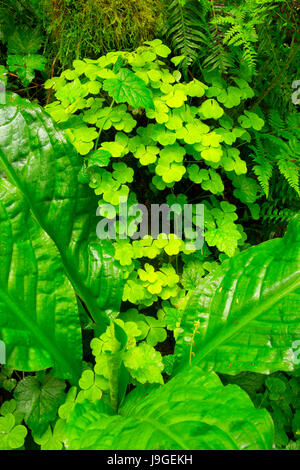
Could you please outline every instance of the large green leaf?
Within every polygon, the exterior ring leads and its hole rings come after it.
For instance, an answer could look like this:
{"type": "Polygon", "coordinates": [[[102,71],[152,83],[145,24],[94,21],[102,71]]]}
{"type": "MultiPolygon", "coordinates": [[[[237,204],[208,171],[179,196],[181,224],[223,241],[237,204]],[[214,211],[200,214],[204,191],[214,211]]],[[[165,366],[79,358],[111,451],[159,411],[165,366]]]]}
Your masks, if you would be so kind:
{"type": "Polygon", "coordinates": [[[300,224],[298,216],[289,226],[284,238],[271,240],[246,250],[225,263],[218,269],[205,278],[192,293],[183,317],[183,328],[184,332],[178,342],[176,352],[182,365],[188,361],[200,365],[206,369],[228,374],[236,374],[242,371],[250,371],[268,374],[278,370],[292,371],[296,366],[294,348],[300,336],[300,224]]]}
{"type": "Polygon", "coordinates": [[[76,292],[84,301],[93,317],[98,323],[109,322],[109,318],[114,317],[119,310],[122,293],[121,273],[113,260],[113,246],[107,241],[100,241],[96,235],[96,215],[97,201],[88,187],[78,183],[78,173],[82,164],[82,160],[67,141],[62,131],[55,126],[49,116],[38,106],[13,94],[7,94],[7,105],[0,105],[0,164],[13,185],[19,188],[28,204],[31,212],[40,225],[55,243],[59,251],[66,272],[76,292]]]}
{"type": "Polygon", "coordinates": [[[273,434],[273,424],[271,418],[266,411],[255,409],[246,393],[235,385],[223,386],[215,373],[204,374],[197,366],[186,370],[161,387],[155,388],[148,395],[149,388],[139,387],[128,395],[119,415],[115,415],[112,411],[100,401],[95,404],[87,402],[75,405],[66,428],[65,442],[69,449],[102,450],[168,450],[227,449],[271,449],[273,434]]]}
{"type": "Polygon", "coordinates": [[[0,338],[5,342],[7,366],[13,369],[27,371],[32,371],[44,369],[54,366],[56,375],[62,377],[73,379],[77,377],[80,372],[82,352],[80,323],[74,290],[65,275],[64,270],[58,250],[53,242],[41,228],[32,216],[28,205],[19,190],[3,177],[0,181],[0,338]]]}
{"type": "Polygon", "coordinates": [[[46,375],[40,381],[37,376],[28,376],[19,382],[14,392],[14,397],[16,400],[16,412],[24,414],[24,421],[32,431],[37,435],[41,436],[46,430],[50,422],[54,421],[56,417],[58,408],[64,401],[65,397],[64,390],[66,386],[65,382],[53,377],[46,375]]]}
{"type": "Polygon", "coordinates": [[[105,79],[103,85],[103,89],[107,91],[110,96],[118,103],[126,103],[135,108],[142,107],[146,109],[154,109],[154,103],[151,94],[144,81],[130,70],[129,69],[121,68],[115,78],[105,79]]]}

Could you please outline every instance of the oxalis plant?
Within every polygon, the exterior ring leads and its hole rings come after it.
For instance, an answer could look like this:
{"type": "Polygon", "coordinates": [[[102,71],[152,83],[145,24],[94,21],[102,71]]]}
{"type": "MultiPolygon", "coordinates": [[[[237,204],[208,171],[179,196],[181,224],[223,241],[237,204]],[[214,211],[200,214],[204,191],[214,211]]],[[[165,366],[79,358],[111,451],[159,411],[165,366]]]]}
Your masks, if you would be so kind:
{"type": "MultiPolygon", "coordinates": [[[[172,70],[165,60],[171,51],[159,41],[154,41],[132,53],[111,53],[97,60],[74,61],[74,68],[46,83],[46,87],[53,87],[56,100],[45,110],[15,95],[6,94],[6,104],[0,106],[0,216],[1,220],[0,267],[0,337],[6,347],[6,363],[0,374],[1,385],[8,395],[0,410],[0,448],[9,449],[27,447],[50,449],[271,449],[274,442],[274,423],[266,410],[256,408],[245,391],[237,385],[223,385],[218,374],[235,375],[242,371],[264,374],[298,369],[297,344],[300,329],[297,312],[300,295],[300,215],[293,219],[284,236],[249,248],[234,202],[239,200],[248,215],[256,210],[254,202],[240,198],[246,183],[259,187],[255,177],[246,175],[251,166],[242,150],[251,142],[253,128],[257,133],[265,125],[260,112],[248,111],[245,102],[253,95],[250,86],[238,73],[230,86],[215,95],[219,77],[211,74],[206,85],[196,80],[182,83],[180,72],[172,70]],[[128,227],[115,220],[116,240],[101,240],[95,230],[101,220],[111,217],[107,205],[118,211],[120,197],[129,203],[163,201],[184,203],[201,200],[205,207],[205,240],[202,250],[188,250],[185,241],[174,236],[132,240],[129,236],[138,231],[138,220],[128,219],[128,227]]],[[[180,63],[181,57],[172,59],[175,65],[180,63]]]]}

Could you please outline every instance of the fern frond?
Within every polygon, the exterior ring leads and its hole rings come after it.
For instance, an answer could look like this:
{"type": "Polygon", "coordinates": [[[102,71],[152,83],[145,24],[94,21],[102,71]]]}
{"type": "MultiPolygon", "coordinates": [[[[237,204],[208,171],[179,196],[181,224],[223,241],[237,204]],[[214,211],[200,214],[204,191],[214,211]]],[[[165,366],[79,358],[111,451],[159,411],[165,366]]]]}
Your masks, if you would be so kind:
{"type": "Polygon", "coordinates": [[[196,0],[190,0],[184,3],[180,0],[171,0],[168,7],[168,23],[166,35],[170,40],[172,44],[173,50],[187,57],[185,66],[192,64],[203,48],[207,49],[209,46],[209,33],[207,23],[204,19],[207,9],[207,4],[203,11],[196,0]]]}
{"type": "Polygon", "coordinates": [[[280,155],[278,158],[277,165],[280,172],[285,178],[289,184],[291,188],[293,188],[300,197],[299,176],[299,165],[295,164],[297,163],[290,160],[287,160],[285,155],[280,155]]]}
{"type": "Polygon", "coordinates": [[[273,166],[266,154],[262,142],[257,133],[256,135],[256,146],[248,146],[255,152],[251,156],[256,164],[253,168],[253,172],[254,172],[267,198],[269,197],[269,182],[271,178],[273,170],[273,166]]]}
{"type": "Polygon", "coordinates": [[[270,205],[269,201],[262,204],[260,210],[260,217],[263,223],[267,222],[270,223],[270,222],[275,223],[284,223],[286,224],[290,222],[294,217],[296,213],[297,212],[289,208],[282,208],[284,209],[273,207],[275,206],[270,205]]]}
{"type": "Polygon", "coordinates": [[[276,110],[272,109],[269,113],[269,124],[270,126],[274,131],[277,135],[280,135],[282,130],[285,129],[285,124],[281,117],[280,116],[279,112],[276,110]]]}
{"type": "Polygon", "coordinates": [[[225,73],[228,69],[234,67],[234,61],[232,56],[229,51],[224,48],[223,44],[217,41],[211,41],[216,43],[210,48],[210,53],[205,59],[202,64],[204,69],[208,69],[209,71],[217,69],[221,72],[221,74],[225,73]]]}

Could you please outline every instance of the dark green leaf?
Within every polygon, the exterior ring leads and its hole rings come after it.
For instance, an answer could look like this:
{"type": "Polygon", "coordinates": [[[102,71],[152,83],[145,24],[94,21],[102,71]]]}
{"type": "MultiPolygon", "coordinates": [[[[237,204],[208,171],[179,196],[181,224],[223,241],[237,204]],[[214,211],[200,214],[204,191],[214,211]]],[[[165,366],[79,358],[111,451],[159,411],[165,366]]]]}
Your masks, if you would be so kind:
{"type": "Polygon", "coordinates": [[[37,377],[29,376],[19,382],[15,390],[14,394],[17,404],[17,412],[23,413],[24,415],[25,422],[34,433],[40,436],[45,432],[50,422],[56,418],[58,407],[63,403],[65,395],[64,393],[65,383],[62,381],[53,377],[45,376],[40,383],[37,377]]]}

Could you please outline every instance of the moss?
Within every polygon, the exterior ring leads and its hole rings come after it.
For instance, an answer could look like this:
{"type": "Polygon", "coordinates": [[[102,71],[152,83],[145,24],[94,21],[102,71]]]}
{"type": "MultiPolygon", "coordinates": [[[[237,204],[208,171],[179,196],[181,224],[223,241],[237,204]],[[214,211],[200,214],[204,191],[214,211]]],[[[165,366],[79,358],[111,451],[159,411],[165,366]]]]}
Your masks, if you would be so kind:
{"type": "Polygon", "coordinates": [[[131,49],[136,47],[146,40],[150,39],[159,34],[163,26],[164,8],[165,0],[44,0],[44,13],[50,38],[47,49],[51,49],[52,55],[58,54],[60,62],[64,66],[69,65],[74,58],[88,57],[93,58],[112,50],[131,49]]]}

